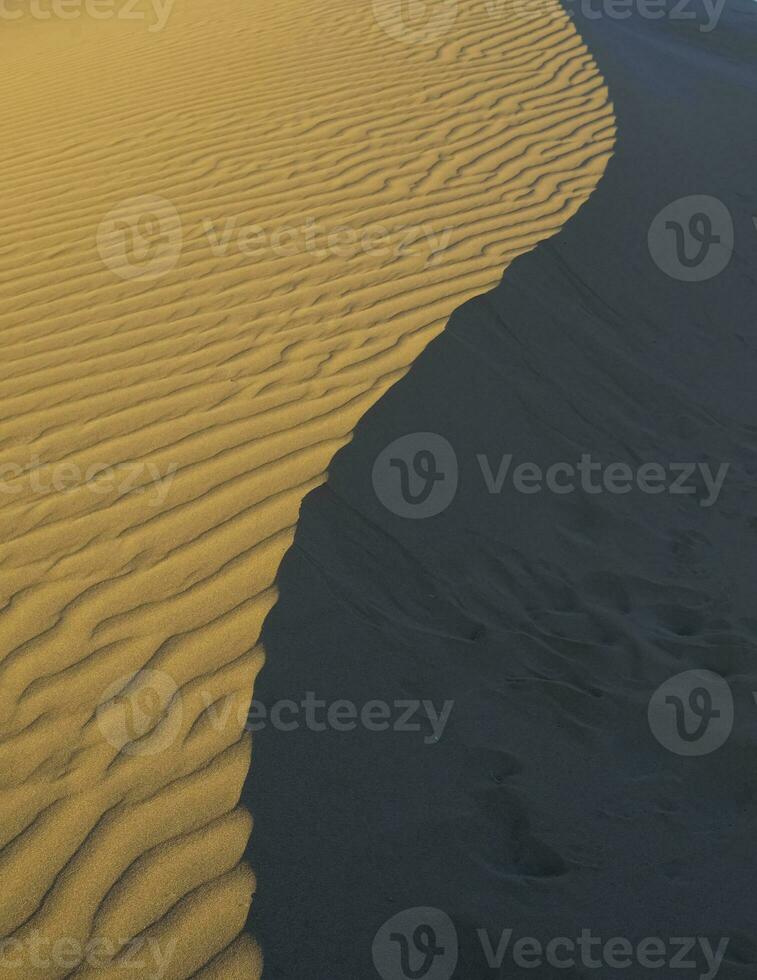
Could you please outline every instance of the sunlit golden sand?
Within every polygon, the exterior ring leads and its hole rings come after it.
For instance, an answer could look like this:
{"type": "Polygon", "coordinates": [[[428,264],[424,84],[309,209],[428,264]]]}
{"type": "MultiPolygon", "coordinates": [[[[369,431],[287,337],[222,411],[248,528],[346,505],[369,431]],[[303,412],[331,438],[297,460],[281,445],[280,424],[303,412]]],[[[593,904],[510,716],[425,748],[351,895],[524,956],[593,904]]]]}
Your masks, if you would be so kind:
{"type": "Polygon", "coordinates": [[[0,234],[2,424],[0,475],[2,646],[0,756],[2,827],[0,933],[13,936],[0,977],[128,977],[122,946],[133,976],[248,978],[259,973],[259,953],[242,933],[255,881],[241,859],[253,821],[237,804],[251,755],[243,717],[263,655],[256,638],[275,597],[273,582],[306,493],[324,480],[329,461],[366,410],[400,377],[460,302],[496,284],[508,262],[560,228],[597,185],[612,149],[614,121],[606,90],[591,58],[558,4],[465,2],[429,41],[422,22],[398,40],[388,0],[280,0],[273,2],[178,0],[163,30],[151,31],[145,22],[22,19],[0,24],[7,94],[0,107],[4,188],[0,234]],[[146,197],[144,219],[125,201],[146,197]]]}

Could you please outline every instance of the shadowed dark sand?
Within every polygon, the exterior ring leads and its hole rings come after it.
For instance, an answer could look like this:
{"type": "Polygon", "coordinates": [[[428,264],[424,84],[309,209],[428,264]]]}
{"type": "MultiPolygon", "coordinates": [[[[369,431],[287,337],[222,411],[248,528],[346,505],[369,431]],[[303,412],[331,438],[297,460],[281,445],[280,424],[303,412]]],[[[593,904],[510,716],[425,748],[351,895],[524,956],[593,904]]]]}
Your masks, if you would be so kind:
{"type": "MultiPolygon", "coordinates": [[[[439,744],[426,744],[423,732],[264,731],[256,736],[245,797],[256,818],[250,853],[260,882],[249,926],[262,943],[269,980],[360,980],[374,976],[371,942],[384,920],[410,906],[434,906],[450,914],[461,942],[456,978],[516,977],[669,976],[665,970],[516,968],[507,957],[500,973],[487,967],[475,929],[548,939],[589,930],[601,937],[729,937],[722,979],[754,977],[757,970],[754,825],[757,814],[757,644],[756,395],[757,178],[755,172],[757,5],[731,0],[713,32],[700,32],[700,20],[594,19],[575,9],[576,22],[608,84],[618,119],[617,151],[594,195],[558,235],[512,263],[498,288],[458,309],[404,378],[363,418],[352,441],[333,461],[328,482],[303,503],[296,540],[279,573],[280,598],[263,630],[268,661],[256,683],[255,698],[268,705],[312,691],[323,700],[454,700],[453,713],[439,744]],[[731,465],[717,503],[701,507],[704,494],[517,494],[508,480],[500,495],[486,493],[476,453],[496,464],[504,452],[545,467],[589,453],[602,462],[696,462],[731,465]],[[689,759],[666,750],[651,734],[646,712],[651,693],[670,676],[696,667],[722,674],[733,690],[736,718],[730,739],[714,753],[689,759]],[[403,520],[383,508],[370,479],[375,458],[392,441],[412,431],[440,433],[455,447],[460,469],[459,490],[448,510],[426,520],[403,520]],[[650,258],[646,234],[655,215],[675,198],[712,194],[732,212],[736,245],[727,269],[707,281],[688,283],[667,277],[650,258]]],[[[699,977],[708,969],[701,959],[673,975],[699,977]]]]}

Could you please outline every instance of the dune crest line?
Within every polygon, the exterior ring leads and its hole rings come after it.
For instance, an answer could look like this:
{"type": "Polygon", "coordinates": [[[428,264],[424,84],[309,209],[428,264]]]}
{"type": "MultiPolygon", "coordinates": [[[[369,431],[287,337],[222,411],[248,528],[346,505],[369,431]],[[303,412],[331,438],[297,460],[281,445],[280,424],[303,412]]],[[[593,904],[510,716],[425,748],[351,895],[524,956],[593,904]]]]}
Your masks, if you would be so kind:
{"type": "Polygon", "coordinates": [[[238,801],[252,752],[244,714],[264,655],[257,637],[276,596],[274,581],[306,493],[323,482],[329,462],[365,411],[399,378],[462,302],[496,284],[509,261],[557,231],[596,187],[612,151],[615,127],[607,92],[588,51],[558,4],[460,2],[435,37],[402,39],[386,3],[249,3],[177,4],[160,32],[130,21],[20,19],[2,25],[2,53],[15,95],[3,103],[0,157],[9,187],[2,204],[0,273],[3,415],[0,461],[1,594],[0,877],[8,883],[0,913],[0,935],[11,938],[0,977],[57,978],[123,977],[141,956],[144,977],[249,977],[260,970],[260,953],[242,932],[255,882],[242,860],[252,823],[238,801]]]}

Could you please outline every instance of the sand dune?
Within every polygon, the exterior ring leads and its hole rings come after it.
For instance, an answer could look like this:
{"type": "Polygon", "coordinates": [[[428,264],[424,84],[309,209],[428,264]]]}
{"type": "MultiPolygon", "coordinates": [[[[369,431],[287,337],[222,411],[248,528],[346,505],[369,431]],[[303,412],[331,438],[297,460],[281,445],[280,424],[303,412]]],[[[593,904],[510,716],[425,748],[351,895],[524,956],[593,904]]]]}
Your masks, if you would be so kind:
{"type": "Polygon", "coordinates": [[[754,379],[757,375],[755,191],[751,149],[757,105],[757,8],[752,0],[728,0],[714,29],[709,5],[697,1],[685,17],[671,0],[653,17],[642,3],[614,15],[609,4],[596,0],[570,7],[612,96],[619,133],[611,161],[590,198],[559,232],[513,262],[495,288],[459,307],[398,382],[360,419],[350,440],[330,462],[327,482],[302,501],[294,544],[278,569],[279,597],[263,628],[267,660],[255,683],[255,697],[267,705],[315,692],[322,705],[359,708],[357,724],[303,725],[292,735],[270,726],[255,737],[254,760],[241,797],[256,815],[251,847],[259,882],[249,925],[264,941],[267,975],[295,980],[410,976],[411,972],[462,980],[675,976],[682,964],[674,949],[686,944],[690,976],[740,980],[757,976],[757,927],[753,903],[757,662],[754,379]],[[390,710],[384,729],[368,723],[362,710],[377,703],[390,710]],[[579,458],[595,479],[550,482],[548,472],[577,475],[579,458]],[[654,965],[641,952],[651,943],[665,950],[654,965]],[[655,488],[638,477],[651,469],[662,476],[655,488]],[[607,952],[618,944],[630,954],[621,961],[607,952]],[[415,705],[414,726],[397,710],[415,705]],[[607,477],[627,471],[625,488],[607,477]]]}
{"type": "MultiPolygon", "coordinates": [[[[259,953],[242,932],[255,882],[241,859],[252,824],[237,802],[251,756],[243,719],[263,653],[256,638],[275,597],[274,580],[305,494],[323,481],[330,460],[366,409],[397,380],[461,302],[497,282],[508,261],[559,229],[594,189],[611,152],[615,126],[606,91],[587,51],[558,5],[464,3],[438,36],[419,44],[398,39],[387,3],[247,3],[179,3],[161,32],[139,22],[21,18],[1,25],[0,47],[13,94],[1,106],[4,186],[0,240],[2,435],[0,442],[2,637],[0,763],[3,785],[0,930],[25,977],[122,976],[130,956],[132,976],[250,977],[259,971],[259,953]],[[69,941],[50,959],[51,941],[69,941]]],[[[20,976],[6,961],[0,976],[20,976]]]]}

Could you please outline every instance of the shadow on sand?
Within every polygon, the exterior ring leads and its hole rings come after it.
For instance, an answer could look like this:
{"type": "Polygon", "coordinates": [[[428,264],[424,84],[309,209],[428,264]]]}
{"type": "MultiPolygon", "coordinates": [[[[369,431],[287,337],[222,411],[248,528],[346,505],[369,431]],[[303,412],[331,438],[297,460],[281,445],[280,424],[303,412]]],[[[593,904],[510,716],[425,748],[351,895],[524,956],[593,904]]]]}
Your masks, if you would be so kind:
{"type": "MultiPolygon", "coordinates": [[[[599,976],[577,953],[574,966],[558,969],[544,961],[525,971],[513,965],[511,945],[499,971],[488,965],[478,930],[487,928],[495,951],[502,929],[545,942],[556,937],[662,937],[670,970],[674,937],[729,938],[721,980],[754,976],[757,946],[753,901],[757,862],[751,835],[757,810],[757,657],[755,476],[757,472],[757,251],[754,129],[757,118],[757,5],[732,0],[711,32],[700,30],[710,15],[690,3],[695,19],[647,19],[637,3],[626,20],[575,9],[572,14],[610,88],[619,127],[617,150],[596,192],[558,235],[512,263],[498,288],[460,307],[406,375],[361,421],[350,444],[333,459],[328,484],[308,495],[279,577],[280,597],[263,630],[268,662],[256,682],[255,699],[266,705],[306,699],[388,704],[390,731],[349,728],[349,707],[319,731],[326,709],[281,713],[295,731],[269,725],[256,736],[244,800],[256,819],[249,855],[260,881],[248,925],[264,947],[267,980],[366,980],[377,975],[371,948],[380,925],[405,908],[432,906],[451,916],[461,945],[456,978],[599,976]],[[408,433],[438,433],[454,448],[459,479],[454,499],[436,515],[416,520],[400,517],[373,492],[373,463],[386,446],[408,433]],[[696,668],[725,677],[735,702],[733,732],[716,752],[685,756],[686,737],[651,730],[647,712],[651,693],[669,677],[696,668]],[[518,492],[512,481],[518,463],[575,465],[584,453],[602,465],[660,463],[666,477],[624,493],[592,490],[518,492]],[[652,235],[660,264],[695,281],[676,279],[652,260],[647,237],[655,216],[672,201],[692,195],[714,196],[732,216],[736,247],[729,248],[727,220],[710,201],[662,217],[652,235]],[[671,492],[674,463],[698,464],[682,493],[671,492]],[[504,454],[513,461],[498,493],[487,488],[487,464],[495,481],[504,454]],[[402,702],[426,702],[401,729],[402,702]],[[444,730],[434,714],[454,702],[444,730]],[[722,488],[707,480],[729,464],[722,488]]],[[[442,960],[424,974],[419,944],[407,976],[449,978],[442,960]]],[[[715,684],[712,706],[726,730],[732,721],[728,699],[715,684]]],[[[708,975],[703,944],[688,954],[698,967],[683,975],[708,975]]],[[[681,682],[684,734],[696,734],[681,682]]],[[[604,959],[601,976],[630,976],[604,959]]],[[[606,478],[604,469],[588,477],[592,488],[606,478]]],[[[451,458],[438,466],[450,478],[451,458]]]]}

